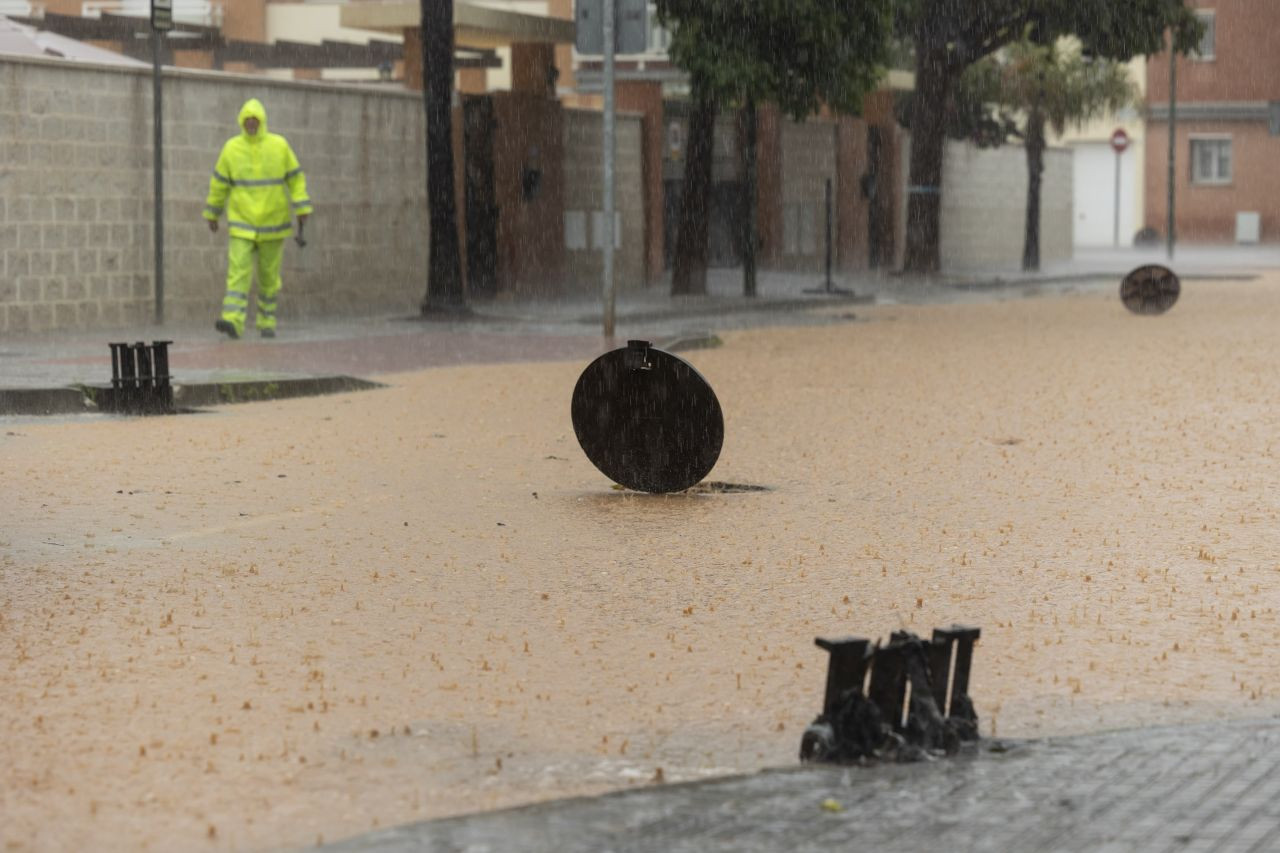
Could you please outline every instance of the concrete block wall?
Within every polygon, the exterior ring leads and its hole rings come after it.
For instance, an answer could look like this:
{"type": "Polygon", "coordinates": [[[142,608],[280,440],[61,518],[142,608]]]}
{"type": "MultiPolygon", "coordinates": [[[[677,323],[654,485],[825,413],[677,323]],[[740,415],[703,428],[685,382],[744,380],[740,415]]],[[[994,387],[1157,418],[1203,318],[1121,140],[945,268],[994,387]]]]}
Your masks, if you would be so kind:
{"type": "MultiPolygon", "coordinates": [[[[317,212],[308,225],[306,255],[300,257],[291,240],[287,245],[280,310],[282,321],[310,316],[414,311],[424,292],[427,237],[424,119],[420,99],[412,93],[279,81],[225,74],[167,69],[164,76],[165,306],[168,323],[214,322],[225,286],[227,230],[212,235],[201,217],[209,176],[223,142],[235,133],[238,110],[247,97],[258,97],[266,105],[270,130],[286,135],[300,159],[317,212]]],[[[153,315],[151,71],[15,58],[0,60],[0,333],[75,328],[109,328],[149,322],[153,315]]]]}
{"type": "MultiPolygon", "coordinates": [[[[585,295],[599,292],[602,283],[603,253],[597,247],[596,226],[601,220],[592,213],[603,209],[603,115],[594,111],[567,109],[564,113],[564,194],[567,292],[585,295]]],[[[616,123],[615,184],[615,206],[621,226],[620,246],[615,249],[615,280],[619,292],[644,288],[645,224],[642,141],[642,116],[630,114],[618,114],[616,123]]]]}
{"type": "MultiPolygon", "coordinates": [[[[1025,150],[1020,144],[985,149],[960,141],[948,141],[944,155],[940,247],[941,265],[943,273],[990,272],[1020,272],[1025,230],[1026,197],[1028,181],[1025,150]]],[[[1047,148],[1041,190],[1040,252],[1042,265],[1071,259],[1073,252],[1073,159],[1070,149],[1047,148]]],[[[903,201],[899,214],[899,233],[906,235],[907,196],[906,191],[911,136],[904,133],[900,139],[903,168],[901,190],[903,201]]],[[[896,265],[902,267],[903,245],[898,245],[896,265]]]]}
{"type": "Polygon", "coordinates": [[[782,129],[782,265],[794,269],[819,269],[825,262],[826,219],[825,204],[825,184],[828,179],[832,182],[832,241],[838,233],[836,194],[838,188],[837,153],[837,126],[834,122],[812,119],[804,123],[784,120],[782,129]]]}
{"type": "MultiPolygon", "coordinates": [[[[954,141],[947,146],[944,164],[940,250],[944,272],[962,272],[974,270],[1020,270],[1023,250],[1028,179],[1025,150],[1014,144],[988,150],[954,141]]],[[[1045,153],[1045,168],[1041,183],[1040,242],[1041,264],[1068,260],[1072,254],[1073,200],[1071,151],[1065,149],[1048,149],[1045,153]]]]}

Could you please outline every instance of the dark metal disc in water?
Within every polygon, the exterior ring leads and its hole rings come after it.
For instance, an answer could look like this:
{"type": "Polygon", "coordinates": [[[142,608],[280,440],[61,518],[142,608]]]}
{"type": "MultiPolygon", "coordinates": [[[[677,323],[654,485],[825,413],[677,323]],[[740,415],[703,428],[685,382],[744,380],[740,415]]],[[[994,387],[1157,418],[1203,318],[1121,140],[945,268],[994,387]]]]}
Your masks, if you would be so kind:
{"type": "Polygon", "coordinates": [[[619,484],[638,491],[660,493],[684,490],[700,482],[713,469],[722,447],[724,430],[722,410],[710,385],[692,366],[675,355],[651,347],[648,341],[628,341],[628,346],[605,353],[587,366],[576,383],[571,402],[571,415],[576,436],[587,457],[602,473],[619,484]]]}
{"type": "Polygon", "coordinates": [[[1178,276],[1171,270],[1161,265],[1144,265],[1133,270],[1121,281],[1120,296],[1125,306],[1134,313],[1146,315],[1156,315],[1166,312],[1177,300],[1180,293],[1180,282],[1178,276]]]}

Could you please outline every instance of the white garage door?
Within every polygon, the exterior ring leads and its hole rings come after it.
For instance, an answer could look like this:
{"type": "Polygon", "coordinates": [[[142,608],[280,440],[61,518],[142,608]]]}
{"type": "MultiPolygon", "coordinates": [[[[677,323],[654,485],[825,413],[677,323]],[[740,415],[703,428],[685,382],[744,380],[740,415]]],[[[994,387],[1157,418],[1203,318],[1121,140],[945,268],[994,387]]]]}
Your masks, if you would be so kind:
{"type": "MultiPolygon", "coordinates": [[[[1074,144],[1073,183],[1073,197],[1075,217],[1074,239],[1075,245],[1093,247],[1112,246],[1115,238],[1116,212],[1116,154],[1107,142],[1074,144]]],[[[1120,158],[1119,241],[1121,246],[1129,246],[1137,229],[1135,221],[1136,198],[1135,165],[1137,158],[1134,148],[1130,147],[1120,158]]]]}

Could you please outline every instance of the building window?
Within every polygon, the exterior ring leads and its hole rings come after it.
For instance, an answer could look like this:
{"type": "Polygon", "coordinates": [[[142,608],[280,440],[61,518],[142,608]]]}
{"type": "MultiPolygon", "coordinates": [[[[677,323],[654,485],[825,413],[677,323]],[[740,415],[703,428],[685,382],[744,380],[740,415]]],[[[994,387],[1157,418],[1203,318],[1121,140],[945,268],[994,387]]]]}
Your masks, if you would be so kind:
{"type": "Polygon", "coordinates": [[[1216,54],[1216,39],[1215,12],[1210,10],[1197,10],[1196,15],[1205,28],[1202,38],[1193,55],[1197,59],[1204,61],[1213,60],[1216,54]]]}
{"type": "Polygon", "coordinates": [[[671,36],[670,32],[662,26],[658,16],[656,3],[647,3],[647,18],[649,30],[647,36],[647,42],[646,53],[666,55],[670,46],[671,36]]]}
{"type": "Polygon", "coordinates": [[[1191,148],[1191,179],[1193,184],[1228,184],[1232,178],[1232,141],[1228,138],[1192,138],[1190,142],[1191,148]]]}

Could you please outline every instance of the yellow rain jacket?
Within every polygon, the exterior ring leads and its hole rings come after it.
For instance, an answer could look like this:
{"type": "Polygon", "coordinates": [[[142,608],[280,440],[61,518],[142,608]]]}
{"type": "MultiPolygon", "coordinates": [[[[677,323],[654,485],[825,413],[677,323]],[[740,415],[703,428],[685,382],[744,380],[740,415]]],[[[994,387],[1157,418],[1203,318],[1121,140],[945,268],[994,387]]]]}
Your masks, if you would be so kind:
{"type": "Polygon", "coordinates": [[[283,136],[268,132],[266,113],[263,104],[255,98],[247,101],[240,110],[238,121],[242,132],[225,143],[213,171],[203,216],[216,222],[225,209],[230,235],[258,241],[283,240],[292,232],[291,206],[293,214],[306,215],[312,212],[304,175],[295,154],[283,136]],[[248,117],[256,117],[260,122],[257,134],[251,135],[243,130],[248,117]]]}

